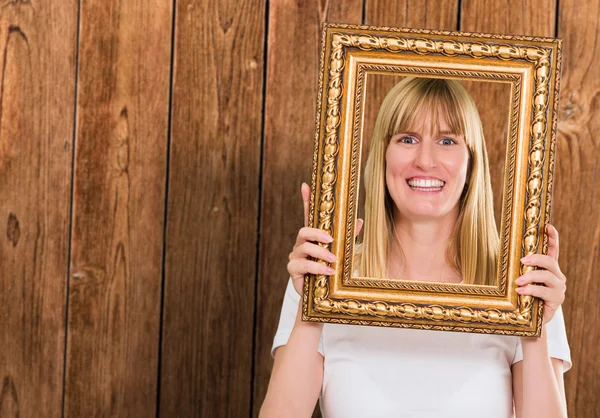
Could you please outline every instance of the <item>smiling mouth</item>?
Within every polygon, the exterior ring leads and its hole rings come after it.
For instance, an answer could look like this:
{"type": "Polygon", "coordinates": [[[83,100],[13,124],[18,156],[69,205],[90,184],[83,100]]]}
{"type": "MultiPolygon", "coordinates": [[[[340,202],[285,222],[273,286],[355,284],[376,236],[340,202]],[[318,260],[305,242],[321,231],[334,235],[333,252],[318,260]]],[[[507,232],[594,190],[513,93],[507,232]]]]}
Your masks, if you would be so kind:
{"type": "Polygon", "coordinates": [[[430,191],[428,192],[440,191],[444,187],[445,183],[444,181],[436,179],[416,179],[412,178],[407,180],[407,183],[412,190],[421,191],[430,191]]]}

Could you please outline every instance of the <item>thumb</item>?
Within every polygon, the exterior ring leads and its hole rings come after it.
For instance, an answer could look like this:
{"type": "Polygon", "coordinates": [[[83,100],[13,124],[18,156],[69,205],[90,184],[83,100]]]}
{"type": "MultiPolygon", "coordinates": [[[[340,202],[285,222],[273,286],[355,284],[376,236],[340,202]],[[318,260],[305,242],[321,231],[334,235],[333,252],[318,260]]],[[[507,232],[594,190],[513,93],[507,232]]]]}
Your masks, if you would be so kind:
{"type": "Polygon", "coordinates": [[[309,185],[303,182],[301,188],[301,193],[303,202],[304,214],[304,226],[308,226],[309,214],[309,205],[310,191],[310,187],[309,185]]]}
{"type": "Polygon", "coordinates": [[[548,255],[558,261],[559,251],[559,237],[558,232],[554,226],[549,223],[546,228],[548,236],[548,255]]]}
{"type": "Polygon", "coordinates": [[[360,233],[364,224],[364,223],[363,219],[359,219],[361,218],[357,219],[355,229],[355,236],[358,236],[360,233]]]}

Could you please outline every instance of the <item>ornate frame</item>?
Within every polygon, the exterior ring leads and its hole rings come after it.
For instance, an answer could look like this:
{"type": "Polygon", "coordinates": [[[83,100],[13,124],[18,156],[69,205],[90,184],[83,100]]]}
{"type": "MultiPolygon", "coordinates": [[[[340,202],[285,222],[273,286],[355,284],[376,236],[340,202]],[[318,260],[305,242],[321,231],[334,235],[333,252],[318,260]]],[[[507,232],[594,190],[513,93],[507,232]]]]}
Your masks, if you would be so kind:
{"type": "Polygon", "coordinates": [[[309,224],[331,234],[335,240],[326,246],[341,260],[333,266],[337,272],[333,276],[306,275],[303,294],[303,321],[385,326],[526,336],[540,336],[543,302],[534,297],[517,295],[514,279],[533,268],[520,264],[520,258],[540,251],[547,254],[547,236],[543,232],[550,218],[561,59],[561,41],[557,39],[427,30],[403,29],[325,23],[323,31],[310,206],[309,224]],[[511,104],[500,234],[501,245],[498,287],[417,282],[392,281],[379,278],[352,278],[351,270],[355,228],[365,74],[370,72],[438,76],[447,78],[497,80],[511,83],[511,104]]]}

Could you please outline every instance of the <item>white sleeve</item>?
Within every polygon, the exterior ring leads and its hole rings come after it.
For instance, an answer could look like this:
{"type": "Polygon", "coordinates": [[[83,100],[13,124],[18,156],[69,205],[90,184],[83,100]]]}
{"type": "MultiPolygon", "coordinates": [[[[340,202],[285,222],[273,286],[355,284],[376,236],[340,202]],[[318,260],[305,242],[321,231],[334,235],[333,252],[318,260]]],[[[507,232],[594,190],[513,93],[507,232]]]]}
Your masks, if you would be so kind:
{"type": "MultiPolygon", "coordinates": [[[[563,360],[564,372],[568,371],[572,365],[569,345],[568,344],[562,307],[559,307],[554,316],[546,325],[548,348],[550,357],[563,360]]],[[[518,337],[515,355],[513,361],[512,365],[523,360],[522,345],[518,337]]]]}
{"type": "MultiPolygon", "coordinates": [[[[274,356],[275,350],[279,347],[287,344],[293,328],[296,319],[300,297],[294,288],[291,277],[290,277],[285,293],[279,323],[274,339],[271,351],[271,355],[274,356]]],[[[324,356],[322,336],[321,335],[318,348],[318,352],[324,356]]]]}

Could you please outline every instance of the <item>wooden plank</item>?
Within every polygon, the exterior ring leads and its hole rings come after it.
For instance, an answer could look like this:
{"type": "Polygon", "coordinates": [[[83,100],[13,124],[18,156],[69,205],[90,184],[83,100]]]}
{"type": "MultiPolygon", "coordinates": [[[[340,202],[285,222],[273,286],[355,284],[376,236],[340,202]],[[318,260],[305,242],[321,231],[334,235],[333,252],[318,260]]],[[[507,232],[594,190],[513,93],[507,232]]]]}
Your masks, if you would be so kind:
{"type": "Polygon", "coordinates": [[[256,258],[263,81],[263,48],[265,32],[265,0],[221,2],[183,0],[177,2],[169,192],[168,203],[167,247],[160,411],[161,417],[240,417],[249,415],[251,401],[252,359],[256,258]]]}
{"type": "Polygon", "coordinates": [[[76,140],[71,271],[69,301],[65,417],[102,416],[126,416],[147,417],[155,415],[156,407],[164,214],[172,11],[171,1],[83,0],[81,4],[76,140]]]}
{"type": "Polygon", "coordinates": [[[600,209],[598,205],[600,194],[600,143],[598,135],[600,131],[600,68],[597,59],[600,49],[600,1],[596,0],[576,1],[560,0],[558,36],[563,39],[563,76],[561,85],[556,168],[555,177],[554,221],[560,233],[560,265],[568,279],[567,297],[563,306],[574,368],[565,375],[569,416],[574,418],[600,417],[600,365],[598,348],[600,344],[600,317],[598,313],[600,297],[600,209]]]}
{"type": "Polygon", "coordinates": [[[0,417],[35,417],[42,411],[45,417],[60,417],[62,410],[66,293],[69,235],[69,209],[74,105],[77,2],[70,1],[59,4],[48,2],[36,3],[35,7],[26,2],[6,2],[0,11],[0,220],[3,238],[0,243],[0,417]]]}
{"type": "Polygon", "coordinates": [[[555,0],[532,0],[525,2],[521,0],[462,0],[460,30],[464,31],[533,36],[554,36],[555,24],[555,0]]]}
{"type": "Polygon", "coordinates": [[[303,222],[303,211],[300,190],[302,181],[310,183],[310,176],[319,67],[321,29],[324,22],[362,23],[362,0],[324,3],[313,0],[295,3],[293,8],[286,2],[271,2],[269,12],[268,59],[263,166],[263,186],[259,251],[258,306],[255,338],[254,415],[256,416],[264,399],[272,367],[270,351],[278,322],[284,292],[288,277],[286,269],[287,261],[298,231],[303,222]]]}
{"type": "Polygon", "coordinates": [[[371,25],[426,29],[456,30],[457,26],[458,6],[458,0],[366,0],[365,7],[366,12],[365,19],[365,24],[371,25]]]}

